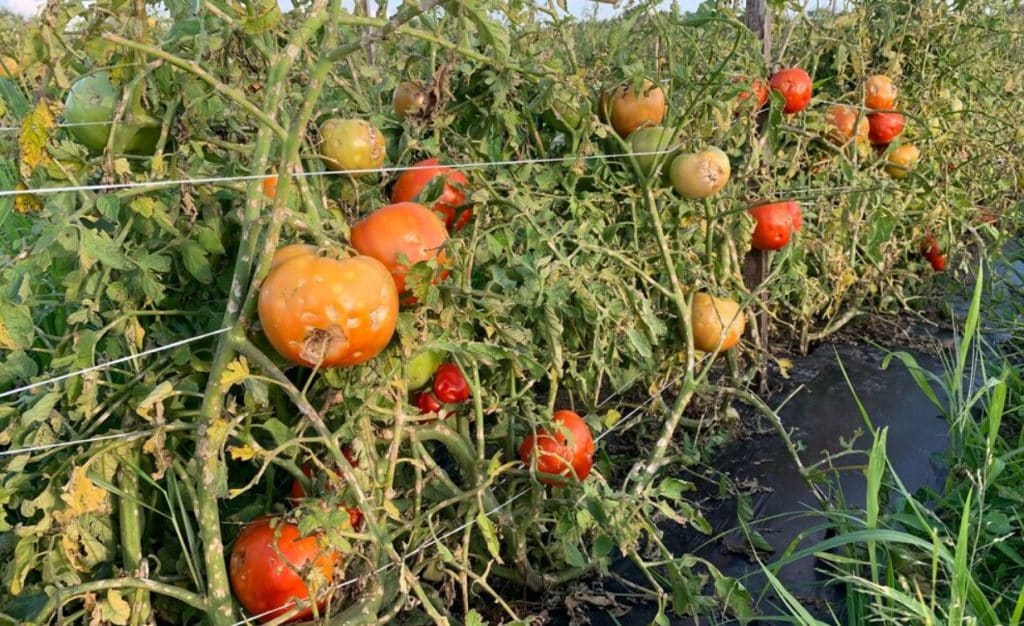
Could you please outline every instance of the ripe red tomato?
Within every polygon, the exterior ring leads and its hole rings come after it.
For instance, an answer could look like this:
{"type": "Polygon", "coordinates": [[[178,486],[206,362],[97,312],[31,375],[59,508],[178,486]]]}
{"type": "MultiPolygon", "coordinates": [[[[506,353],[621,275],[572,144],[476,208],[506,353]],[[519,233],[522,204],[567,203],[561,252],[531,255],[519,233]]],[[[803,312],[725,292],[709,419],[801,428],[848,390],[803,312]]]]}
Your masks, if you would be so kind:
{"type": "Polygon", "coordinates": [[[793,231],[798,231],[802,225],[802,220],[799,207],[795,202],[789,201],[761,205],[750,208],[749,213],[755,220],[756,224],[752,239],[752,248],[759,250],[778,250],[788,244],[793,231]]]}
{"type": "Polygon", "coordinates": [[[935,236],[931,234],[925,236],[920,245],[920,253],[928,259],[930,259],[941,254],[941,248],[935,236]]]}
{"type": "MultiPolygon", "coordinates": [[[[360,510],[355,507],[345,507],[349,517],[349,521],[353,529],[357,531],[362,528],[363,516],[360,510]]],[[[298,480],[293,480],[289,494],[289,499],[294,505],[307,496],[301,484],[298,480]]],[[[312,479],[312,466],[308,464],[304,464],[302,470],[306,477],[312,479]]],[[[350,453],[346,450],[343,452],[353,465],[357,465],[350,457],[350,453]]],[[[329,484],[328,489],[332,491],[337,491],[338,487],[334,484],[329,484]]]]}
{"type": "Polygon", "coordinates": [[[665,96],[662,88],[648,80],[644,80],[640,90],[636,92],[631,84],[622,84],[606,96],[602,95],[603,105],[607,112],[609,121],[614,129],[621,137],[626,138],[637,129],[646,125],[658,126],[663,120],[666,110],[665,96]]]}
{"type": "Polygon", "coordinates": [[[434,376],[433,391],[438,400],[447,404],[457,404],[466,401],[470,396],[470,388],[463,374],[457,365],[449,362],[440,366],[434,376]]]}
{"type": "Polygon", "coordinates": [[[415,404],[420,409],[421,414],[438,413],[442,410],[442,406],[438,399],[432,391],[422,391],[415,395],[415,404]]]}
{"type": "Polygon", "coordinates": [[[445,176],[446,180],[442,193],[433,206],[432,210],[444,216],[445,224],[449,231],[462,229],[468,222],[472,215],[472,210],[468,207],[464,209],[456,224],[456,211],[466,203],[466,195],[461,189],[452,185],[458,185],[465,189],[468,185],[468,179],[462,172],[440,165],[438,159],[432,158],[414,164],[415,169],[406,170],[398,178],[391,192],[391,203],[416,202],[417,197],[432,179],[438,176],[445,176]]]}
{"type": "MultiPolygon", "coordinates": [[[[234,593],[247,612],[259,616],[260,622],[267,622],[294,609],[296,602],[309,599],[310,591],[297,571],[312,565],[327,582],[333,579],[335,568],[341,567],[342,559],[338,552],[321,550],[316,536],[301,537],[297,525],[283,521],[271,526],[272,517],[266,516],[249,523],[240,533],[233,546],[229,564],[229,576],[234,593]]],[[[293,617],[292,622],[308,619],[314,614],[311,605],[293,617]]],[[[325,597],[318,606],[325,605],[325,597]]]]}
{"type": "Polygon", "coordinates": [[[392,275],[396,289],[401,294],[406,291],[405,278],[410,266],[403,265],[399,260],[401,254],[412,264],[436,258],[443,266],[445,258],[442,248],[449,237],[443,221],[427,208],[413,202],[401,202],[380,208],[351,227],[350,242],[359,253],[376,259],[385,265],[392,275]]]}
{"type": "Polygon", "coordinates": [[[873,145],[887,145],[902,133],[905,125],[905,118],[902,113],[892,112],[876,112],[868,115],[869,125],[869,139],[873,145]]]}
{"type": "Polygon", "coordinates": [[[284,259],[273,258],[271,269],[260,289],[258,304],[258,315],[265,335],[273,347],[285,358],[297,364],[309,366],[338,367],[359,364],[375,357],[390,342],[396,326],[398,313],[398,297],[393,279],[384,264],[368,256],[359,256],[342,260],[326,258],[312,253],[313,247],[289,246],[278,251],[284,259]]]}
{"type": "Polygon", "coordinates": [[[929,260],[934,271],[939,272],[944,271],[946,267],[947,259],[944,254],[940,254],[933,257],[929,258],[929,260]]]}
{"type": "MultiPolygon", "coordinates": [[[[553,420],[557,427],[553,433],[543,429],[537,431],[536,435],[530,434],[523,441],[519,449],[519,455],[522,462],[531,466],[535,460],[537,472],[577,478],[580,482],[588,476],[592,468],[595,446],[589,427],[581,417],[572,411],[561,410],[554,413],[553,420]]],[[[554,479],[538,478],[541,482],[551,485],[559,485],[564,483],[554,479]]]]}
{"type": "Polygon", "coordinates": [[[812,80],[805,70],[798,68],[788,68],[775,73],[771,77],[769,83],[772,90],[777,91],[782,95],[785,101],[784,112],[788,115],[803,110],[808,104],[812,95],[812,80]]]}

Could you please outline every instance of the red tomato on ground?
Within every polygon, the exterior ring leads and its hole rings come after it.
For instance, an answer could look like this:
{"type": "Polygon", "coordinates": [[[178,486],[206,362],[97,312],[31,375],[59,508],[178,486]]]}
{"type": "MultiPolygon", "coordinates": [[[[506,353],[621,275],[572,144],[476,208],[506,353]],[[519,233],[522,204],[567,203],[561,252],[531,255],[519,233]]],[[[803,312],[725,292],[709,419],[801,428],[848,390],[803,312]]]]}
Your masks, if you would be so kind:
{"type": "Polygon", "coordinates": [[[805,70],[798,68],[788,68],[775,73],[771,77],[769,83],[772,90],[777,91],[782,95],[785,101],[784,113],[789,114],[796,113],[807,107],[812,95],[812,80],[805,70]]]}
{"type": "Polygon", "coordinates": [[[799,231],[802,226],[802,219],[798,203],[791,201],[759,205],[751,208],[749,212],[756,222],[755,228],[752,238],[752,248],[759,250],[776,250],[780,249],[789,243],[793,231],[799,231]]]}
{"type": "MultiPolygon", "coordinates": [[[[301,537],[297,525],[282,521],[271,527],[272,516],[265,516],[250,523],[240,533],[233,546],[229,564],[229,575],[232,588],[241,605],[252,615],[258,615],[261,622],[267,622],[296,608],[296,602],[308,599],[311,594],[304,580],[297,572],[310,567],[315,568],[328,584],[333,579],[335,568],[341,567],[342,559],[338,552],[322,550],[316,536],[301,537]]],[[[291,621],[307,620],[314,614],[311,605],[298,613],[291,621]]]]}
{"type": "Polygon", "coordinates": [[[902,113],[890,112],[876,112],[868,115],[869,127],[869,139],[873,145],[887,145],[902,133],[905,126],[905,118],[902,113]]]}
{"type": "Polygon", "coordinates": [[[433,390],[434,394],[439,401],[446,404],[457,404],[466,401],[470,396],[470,388],[463,374],[457,365],[449,362],[440,366],[434,375],[433,390]]]}
{"type": "MultiPolygon", "coordinates": [[[[574,475],[580,482],[588,476],[592,468],[595,446],[589,427],[581,417],[572,411],[561,410],[554,413],[553,420],[558,427],[553,433],[543,429],[527,436],[523,441],[519,449],[519,455],[522,462],[532,466],[535,457],[537,472],[565,476],[571,479],[574,475]]],[[[538,478],[542,483],[553,485],[564,484],[554,479],[538,478]]]]}
{"type": "Polygon", "coordinates": [[[435,212],[443,215],[448,231],[461,230],[468,222],[472,215],[471,207],[464,208],[456,223],[456,212],[466,203],[466,195],[461,189],[452,185],[458,185],[465,189],[468,185],[468,179],[462,172],[439,164],[437,157],[414,163],[414,169],[404,171],[397,180],[391,192],[391,203],[414,202],[430,181],[439,176],[445,176],[446,181],[441,195],[431,208],[435,212]]]}

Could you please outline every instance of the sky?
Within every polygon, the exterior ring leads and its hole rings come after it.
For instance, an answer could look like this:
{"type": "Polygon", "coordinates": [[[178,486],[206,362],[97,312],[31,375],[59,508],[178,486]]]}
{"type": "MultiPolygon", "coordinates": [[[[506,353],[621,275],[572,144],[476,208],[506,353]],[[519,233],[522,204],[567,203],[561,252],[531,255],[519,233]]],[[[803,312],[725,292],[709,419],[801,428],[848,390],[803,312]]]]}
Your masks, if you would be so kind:
{"type": "MultiPolygon", "coordinates": [[[[592,0],[567,0],[567,4],[571,12],[577,16],[588,13],[596,6],[600,18],[612,17],[618,9],[607,3],[597,3],[592,0]]],[[[0,8],[4,8],[18,14],[30,16],[35,14],[46,0],[0,0],[0,8]]],[[[699,4],[699,0],[678,0],[681,9],[685,11],[695,10],[699,4]]],[[[290,8],[292,0],[278,0],[283,8],[290,8]]],[[[343,0],[344,4],[351,5],[351,0],[343,0]]]]}

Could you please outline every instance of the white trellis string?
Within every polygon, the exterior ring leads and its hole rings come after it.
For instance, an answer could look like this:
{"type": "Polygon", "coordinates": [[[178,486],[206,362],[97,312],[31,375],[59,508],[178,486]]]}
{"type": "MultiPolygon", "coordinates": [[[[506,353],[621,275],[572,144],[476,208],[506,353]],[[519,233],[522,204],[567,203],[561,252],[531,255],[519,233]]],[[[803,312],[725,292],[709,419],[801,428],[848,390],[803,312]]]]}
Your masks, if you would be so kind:
{"type": "Polygon", "coordinates": [[[161,429],[150,429],[152,430],[138,431],[101,435],[79,440],[54,443],[8,450],[0,451],[0,458],[22,454],[44,451],[61,448],[102,441],[142,437],[157,433],[161,429]]]}
{"type": "MultiPolygon", "coordinates": [[[[93,122],[63,123],[55,125],[54,128],[69,128],[95,126],[108,126],[114,123],[111,121],[95,121],[93,122]]],[[[20,131],[22,127],[14,126],[8,126],[6,127],[0,127],[0,132],[9,132],[20,131]]]]}
{"type": "Polygon", "coordinates": [[[91,372],[101,370],[119,364],[175,348],[229,331],[230,327],[220,329],[146,350],[134,355],[130,355],[109,361],[86,368],[54,377],[43,381],[37,382],[0,393],[0,398],[4,398],[91,372]]]}
{"type": "MultiPolygon", "coordinates": [[[[200,185],[261,180],[274,176],[274,174],[251,175],[246,175],[183,179],[144,181],[124,183],[117,183],[0,191],[0,197],[27,195],[42,195],[67,192],[104,191],[140,188],[154,188],[185,185],[200,185]]],[[[621,158],[651,156],[670,154],[674,149],[654,151],[610,154],[578,155],[517,160],[485,161],[446,165],[442,166],[452,170],[473,169],[491,167],[496,167],[596,160],[608,160],[621,158]]],[[[277,174],[300,178],[372,174],[378,173],[382,174],[437,169],[434,165],[401,166],[277,174]]]]}
{"type": "MultiPolygon", "coordinates": [[[[685,375],[685,371],[664,385],[610,428],[595,439],[595,443],[608,434],[631,420],[634,415],[676,383],[685,375]]],[[[476,517],[440,536],[425,542],[405,556],[402,560],[403,564],[411,557],[416,555],[445,539],[471,527],[476,523],[476,517]]],[[[254,621],[296,605],[296,601],[292,600],[284,604],[245,618],[231,626],[244,626],[254,621]]],[[[532,488],[528,487],[487,512],[485,516],[489,517],[503,509],[530,492],[532,488]]],[[[327,587],[324,591],[329,594],[356,583],[359,579],[353,578],[327,587]]],[[[396,566],[393,561],[373,571],[372,575],[376,576],[396,566]]],[[[495,486],[507,481],[506,475],[495,486]]],[[[614,393],[605,402],[615,395],[614,393]]]]}

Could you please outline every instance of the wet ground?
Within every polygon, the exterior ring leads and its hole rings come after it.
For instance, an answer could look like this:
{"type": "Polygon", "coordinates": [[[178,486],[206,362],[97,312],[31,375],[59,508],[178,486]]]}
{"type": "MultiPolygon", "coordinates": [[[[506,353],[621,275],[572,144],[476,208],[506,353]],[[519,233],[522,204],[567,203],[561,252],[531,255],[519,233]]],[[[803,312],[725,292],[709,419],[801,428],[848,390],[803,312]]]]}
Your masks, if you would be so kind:
{"type": "MultiPolygon", "coordinates": [[[[871,347],[824,345],[805,358],[795,359],[787,391],[774,400],[779,404],[792,389],[800,390],[779,412],[783,423],[801,447],[800,458],[806,468],[847,450],[853,451],[834,460],[838,484],[848,507],[864,507],[865,482],[863,471],[871,441],[857,398],[874,429],[888,428],[888,453],[899,476],[911,493],[921,488],[940,490],[946,473],[941,457],[946,448],[947,425],[938,408],[921,392],[906,368],[896,360],[882,370],[883,351],[871,347]]],[[[816,499],[804,481],[782,438],[764,422],[760,432],[723,448],[713,465],[736,488],[748,494],[753,507],[754,528],[774,550],[760,555],[769,564],[794,546],[807,547],[825,539],[824,532],[810,532],[822,522],[816,499]]],[[[664,526],[666,545],[677,555],[692,554],[708,560],[728,576],[739,578],[757,602],[762,624],[780,623],[770,616],[778,613],[772,593],[765,593],[766,582],[756,561],[749,556],[749,543],[738,530],[736,499],[717,495],[720,476],[712,474],[703,486],[706,497],[701,506],[714,530],[712,538],[669,523],[664,526]]],[[[827,613],[826,601],[841,610],[837,589],[824,587],[820,563],[812,556],[782,567],[777,577],[808,607],[817,607],[824,617],[827,613]]],[[[619,624],[650,625],[658,608],[641,604],[617,619],[601,609],[589,615],[594,626],[619,624]]],[[[938,373],[942,366],[936,357],[911,351],[921,367],[938,373]]],[[[625,578],[636,580],[637,573],[630,563],[623,561],[614,568],[625,578]]],[[[672,625],[692,624],[689,619],[672,619],[672,625]]],[[[730,623],[704,619],[701,624],[730,623]]],[[[614,582],[605,587],[615,593],[614,582]]]]}

